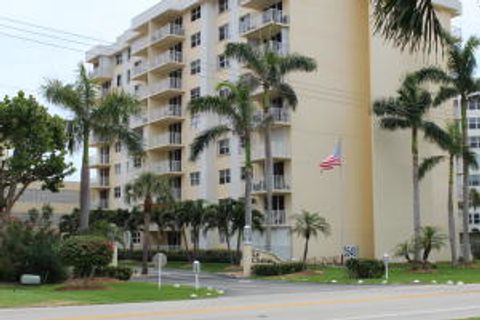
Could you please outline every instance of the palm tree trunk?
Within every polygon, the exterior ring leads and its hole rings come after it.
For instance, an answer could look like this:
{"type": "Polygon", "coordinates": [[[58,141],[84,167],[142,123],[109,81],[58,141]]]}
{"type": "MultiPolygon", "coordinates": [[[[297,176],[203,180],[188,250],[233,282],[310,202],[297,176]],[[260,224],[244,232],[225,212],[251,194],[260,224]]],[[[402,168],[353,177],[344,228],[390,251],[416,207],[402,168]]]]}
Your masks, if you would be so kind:
{"type": "MultiPolygon", "coordinates": [[[[241,242],[242,234],[242,230],[239,229],[238,231],[237,238],[237,242],[236,255],[236,259],[238,259],[240,256],[241,242]]],[[[241,261],[239,261],[237,260],[237,263],[241,261]]]]}
{"type": "MultiPolygon", "coordinates": [[[[264,175],[266,191],[266,229],[265,227],[266,235],[266,250],[271,252],[272,246],[272,220],[273,198],[273,157],[272,152],[271,129],[271,124],[267,122],[265,129],[265,135],[264,139],[265,147],[265,160],[264,175]]],[[[263,108],[263,112],[265,117],[269,117],[270,113],[270,96],[268,87],[264,87],[263,108]]]]}
{"type": "MultiPolygon", "coordinates": [[[[247,246],[252,246],[252,195],[251,197],[252,189],[252,174],[251,151],[251,139],[249,131],[245,139],[245,165],[246,163],[245,172],[246,176],[245,191],[245,221],[244,248],[247,246]]],[[[250,269],[251,265],[252,257],[248,255],[253,251],[249,250],[244,250],[244,274],[249,275],[251,271],[250,269]],[[246,260],[249,263],[245,263],[246,260]]],[[[267,242],[267,249],[268,247],[268,240],[267,242]]]]}
{"type": "Polygon", "coordinates": [[[145,199],[144,206],[144,221],[143,244],[142,267],[142,274],[147,275],[148,273],[148,266],[150,247],[150,226],[151,218],[152,200],[150,195],[147,195],[145,199]]]}
{"type": "Polygon", "coordinates": [[[463,205],[462,209],[463,217],[463,237],[462,252],[463,260],[467,263],[471,261],[470,250],[469,221],[469,196],[468,192],[469,182],[469,166],[468,159],[465,155],[469,147],[468,133],[467,122],[467,109],[468,103],[467,96],[462,95],[461,100],[461,116],[462,138],[462,147],[463,179],[462,191],[463,193],[463,205]]]}
{"type": "Polygon", "coordinates": [[[454,267],[457,263],[457,253],[456,234],[455,219],[454,212],[453,187],[454,180],[453,182],[454,166],[454,156],[450,154],[449,161],[449,169],[448,192],[448,220],[449,234],[449,238],[451,253],[451,262],[454,267]]]}
{"type": "Polygon", "coordinates": [[[87,231],[89,227],[90,201],[90,180],[89,157],[89,149],[90,131],[88,127],[84,129],[83,146],[82,163],[81,170],[80,193],[80,220],[79,231],[87,231]]]}
{"type": "Polygon", "coordinates": [[[186,252],[187,258],[189,262],[192,262],[192,260],[190,255],[188,242],[185,228],[182,228],[182,236],[186,252]]]}
{"type": "Polygon", "coordinates": [[[418,148],[418,132],[417,128],[412,128],[412,161],[413,191],[413,213],[414,235],[414,261],[419,262],[420,260],[420,243],[419,243],[421,228],[420,203],[419,177],[419,171],[418,148]]]}
{"type": "Polygon", "coordinates": [[[305,244],[303,258],[303,263],[304,267],[305,267],[307,259],[308,253],[309,242],[309,238],[308,235],[305,239],[305,244]]]}

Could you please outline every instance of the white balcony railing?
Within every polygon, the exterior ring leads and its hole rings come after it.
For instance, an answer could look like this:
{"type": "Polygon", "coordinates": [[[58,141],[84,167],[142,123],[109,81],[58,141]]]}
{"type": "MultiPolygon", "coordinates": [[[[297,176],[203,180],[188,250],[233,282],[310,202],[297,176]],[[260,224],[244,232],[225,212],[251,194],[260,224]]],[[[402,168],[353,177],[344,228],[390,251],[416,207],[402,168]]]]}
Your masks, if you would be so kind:
{"type": "Polygon", "coordinates": [[[185,32],[181,25],[176,24],[172,23],[153,31],[151,38],[152,43],[161,41],[162,40],[169,36],[184,36],[185,32]]]}
{"type": "Polygon", "coordinates": [[[181,78],[177,78],[173,77],[171,78],[165,79],[159,82],[149,86],[149,94],[151,95],[160,94],[166,91],[171,90],[177,90],[181,89],[182,85],[182,81],[181,78]]]}
{"type": "Polygon", "coordinates": [[[284,210],[272,210],[272,224],[275,225],[285,225],[286,223],[286,211],[284,210]]]}
{"type": "Polygon", "coordinates": [[[107,165],[110,163],[110,159],[109,154],[99,154],[101,155],[91,156],[89,159],[90,166],[91,165],[107,165]]]}
{"type": "Polygon", "coordinates": [[[134,66],[134,67],[132,72],[133,76],[137,76],[144,73],[148,71],[148,64],[143,61],[138,64],[139,65],[134,66]]]}
{"type": "Polygon", "coordinates": [[[90,77],[93,78],[112,78],[113,67],[112,66],[109,62],[108,64],[103,64],[96,67],[90,72],[90,77]]]}
{"type": "Polygon", "coordinates": [[[148,144],[149,148],[156,148],[166,146],[174,145],[178,145],[182,144],[181,133],[177,132],[170,132],[170,133],[153,136],[152,137],[148,139],[148,144]]]}
{"type": "MultiPolygon", "coordinates": [[[[289,191],[291,187],[289,182],[287,178],[283,175],[274,175],[273,180],[273,190],[280,191],[289,191]]],[[[266,184],[265,180],[261,180],[259,181],[254,183],[253,186],[253,190],[257,192],[265,192],[266,190],[266,184]]]]}
{"type": "Polygon", "coordinates": [[[170,105],[159,108],[156,108],[151,111],[150,114],[149,118],[150,122],[153,122],[161,120],[165,118],[172,117],[181,117],[182,115],[182,110],[181,105],[170,105]]]}
{"type": "MultiPolygon", "coordinates": [[[[273,118],[271,119],[275,122],[289,123],[290,121],[290,113],[288,109],[284,108],[276,108],[274,107],[269,109],[269,115],[273,118]]],[[[265,117],[262,111],[260,111],[255,114],[255,120],[258,121],[262,121],[265,117]]]]}
{"type": "Polygon", "coordinates": [[[109,177],[107,176],[99,176],[93,181],[93,185],[99,187],[108,187],[109,185],[109,177]]]}
{"type": "MultiPolygon", "coordinates": [[[[272,142],[272,156],[275,158],[281,158],[285,159],[290,158],[290,153],[288,145],[286,143],[272,142]]],[[[255,146],[252,153],[253,157],[254,160],[263,159],[265,158],[265,149],[263,145],[258,145],[260,146],[255,146]]]]}
{"type": "Polygon", "coordinates": [[[131,47],[132,49],[132,53],[135,53],[140,51],[147,47],[149,44],[149,38],[147,37],[143,37],[138,39],[133,42],[131,47]]]}
{"type": "Polygon", "coordinates": [[[138,115],[132,116],[130,118],[130,127],[135,128],[135,127],[139,127],[145,125],[148,121],[148,117],[146,113],[143,113],[138,115]]]}
{"type": "Polygon", "coordinates": [[[279,24],[288,24],[288,16],[284,15],[282,10],[274,9],[270,9],[260,13],[251,14],[249,19],[246,19],[240,23],[240,33],[246,33],[260,28],[268,24],[274,23],[279,24]]]}
{"type": "Polygon", "coordinates": [[[154,163],[150,166],[152,167],[152,171],[158,174],[177,173],[182,171],[182,165],[180,160],[170,160],[168,161],[163,161],[154,163]]]}

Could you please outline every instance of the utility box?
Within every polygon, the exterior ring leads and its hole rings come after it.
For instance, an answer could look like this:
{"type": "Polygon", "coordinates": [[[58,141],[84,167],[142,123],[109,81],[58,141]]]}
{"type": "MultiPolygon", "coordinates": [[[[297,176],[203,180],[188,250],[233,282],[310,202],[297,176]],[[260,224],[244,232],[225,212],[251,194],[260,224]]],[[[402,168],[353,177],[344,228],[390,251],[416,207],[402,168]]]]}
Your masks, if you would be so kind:
{"type": "Polygon", "coordinates": [[[20,283],[23,285],[40,285],[41,283],[41,277],[37,275],[33,275],[23,274],[20,279],[20,283]]]}

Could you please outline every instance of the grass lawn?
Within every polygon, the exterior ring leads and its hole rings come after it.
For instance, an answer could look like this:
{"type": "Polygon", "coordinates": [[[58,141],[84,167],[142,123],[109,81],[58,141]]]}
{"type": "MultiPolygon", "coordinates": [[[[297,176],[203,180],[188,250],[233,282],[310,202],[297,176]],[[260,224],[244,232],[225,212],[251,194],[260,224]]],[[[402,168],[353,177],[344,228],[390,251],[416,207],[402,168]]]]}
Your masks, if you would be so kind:
{"type": "MultiPolygon", "coordinates": [[[[201,263],[201,271],[204,272],[216,273],[233,272],[241,270],[241,268],[237,266],[233,266],[227,263],[201,263]]],[[[193,268],[192,264],[187,262],[181,261],[168,261],[166,268],[174,269],[187,270],[192,270],[193,268]]],[[[135,267],[140,268],[142,263],[138,261],[128,260],[120,260],[119,265],[123,266],[127,266],[132,268],[135,267]]],[[[149,263],[149,267],[154,267],[154,263],[149,263]]]]}
{"type": "MultiPolygon", "coordinates": [[[[416,271],[412,271],[408,265],[402,264],[391,265],[390,269],[389,284],[410,284],[417,280],[424,284],[430,284],[434,281],[440,284],[452,281],[456,283],[460,281],[466,283],[480,283],[480,263],[469,266],[453,268],[448,264],[442,263],[437,265],[437,268],[429,272],[416,271]]],[[[276,280],[283,280],[303,282],[333,283],[346,284],[356,284],[359,280],[351,279],[344,267],[338,267],[330,266],[328,267],[310,267],[308,272],[296,274],[268,277],[260,277],[261,279],[276,280]]],[[[367,279],[362,282],[368,284],[382,284],[384,279],[367,279]]]]}
{"type": "Polygon", "coordinates": [[[46,285],[38,287],[28,287],[16,285],[0,285],[0,308],[33,307],[76,305],[103,304],[129,303],[136,302],[162,301],[192,299],[191,295],[196,294],[198,298],[216,297],[220,294],[215,291],[209,291],[206,289],[201,289],[197,291],[190,287],[176,287],[164,285],[160,291],[155,284],[149,283],[137,283],[123,282],[121,283],[112,283],[106,284],[108,290],[72,291],[60,291],[56,290],[62,285],[46,285]]]}

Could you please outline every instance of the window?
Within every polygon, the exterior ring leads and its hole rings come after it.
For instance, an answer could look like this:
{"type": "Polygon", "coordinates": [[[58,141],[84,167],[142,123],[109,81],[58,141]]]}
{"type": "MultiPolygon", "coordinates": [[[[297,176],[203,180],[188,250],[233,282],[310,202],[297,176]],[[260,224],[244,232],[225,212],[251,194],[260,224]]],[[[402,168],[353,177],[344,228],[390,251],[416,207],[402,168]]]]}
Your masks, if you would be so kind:
{"type": "Polygon", "coordinates": [[[134,157],[134,168],[141,168],[142,166],[142,158],[140,157],[134,157]]]}
{"type": "Polygon", "coordinates": [[[246,177],[246,167],[241,167],[241,171],[240,178],[242,181],[245,181],[246,177]]]}
{"type": "Polygon", "coordinates": [[[200,45],[201,45],[201,34],[199,31],[191,36],[191,47],[194,48],[200,45]]]}
{"type": "Polygon", "coordinates": [[[121,187],[118,186],[114,188],[114,197],[117,199],[121,198],[121,187]]]}
{"type": "Polygon", "coordinates": [[[200,127],[200,115],[198,114],[194,114],[196,115],[192,116],[191,121],[191,128],[195,129],[199,129],[200,127]]]}
{"type": "MultiPolygon", "coordinates": [[[[477,101],[470,101],[468,105],[469,110],[480,110],[480,103],[477,101]]],[[[458,106],[458,101],[456,101],[456,102],[458,106]]]]}
{"type": "Polygon", "coordinates": [[[115,164],[114,169],[116,175],[120,175],[121,173],[121,164],[119,163],[117,164],[115,164]]]}
{"type": "Polygon", "coordinates": [[[480,214],[476,213],[475,215],[474,213],[473,222],[475,224],[480,224],[480,214]]]}
{"type": "Polygon", "coordinates": [[[122,75],[117,75],[116,81],[116,85],[117,87],[121,87],[122,85],[122,75]]]}
{"type": "Polygon", "coordinates": [[[229,0],[218,0],[219,12],[220,13],[222,13],[229,10],[229,0]]]}
{"type": "Polygon", "coordinates": [[[480,175],[477,175],[473,174],[469,176],[468,181],[469,182],[469,186],[473,187],[480,186],[480,175]]]}
{"type": "Polygon", "coordinates": [[[230,90],[227,88],[221,88],[218,92],[219,96],[225,98],[227,98],[230,94],[230,90]]]}
{"type": "Polygon", "coordinates": [[[117,65],[121,65],[123,62],[123,57],[122,53],[119,53],[115,55],[115,60],[117,65]]]}
{"type": "Polygon", "coordinates": [[[468,120],[468,125],[469,129],[480,129],[480,118],[476,117],[469,117],[468,120]]]}
{"type": "Polygon", "coordinates": [[[230,65],[229,60],[225,54],[222,54],[218,56],[218,68],[221,69],[225,69],[229,68],[230,65]]]}
{"type": "Polygon", "coordinates": [[[191,75],[195,75],[200,73],[201,71],[201,63],[200,59],[194,60],[196,61],[191,62],[191,75]]]}
{"type": "Polygon", "coordinates": [[[219,40],[220,42],[226,40],[228,40],[230,36],[229,33],[229,24],[225,24],[219,27],[219,40]]]}
{"type": "Polygon", "coordinates": [[[197,88],[192,89],[190,93],[191,97],[191,101],[192,100],[199,98],[201,96],[201,92],[200,87],[195,87],[197,88]]]}
{"type": "Polygon", "coordinates": [[[199,6],[195,7],[195,8],[191,10],[191,20],[192,22],[197,20],[201,18],[201,6],[199,6]]]}
{"type": "Polygon", "coordinates": [[[231,182],[230,169],[219,170],[219,184],[221,185],[228,184],[231,182]]]}
{"type": "Polygon", "coordinates": [[[127,50],[127,61],[130,61],[131,59],[131,48],[130,46],[127,50]]]}
{"type": "Polygon", "coordinates": [[[190,180],[191,186],[196,186],[200,185],[200,172],[192,172],[190,175],[190,180]]]}
{"type": "Polygon", "coordinates": [[[115,145],[115,151],[116,153],[120,153],[122,149],[122,145],[121,142],[116,142],[115,145]]]}
{"type": "Polygon", "coordinates": [[[126,83],[129,84],[130,84],[131,80],[131,70],[129,70],[131,69],[127,70],[126,77],[126,83]]]}
{"type": "Polygon", "coordinates": [[[133,244],[140,244],[141,242],[141,233],[137,231],[133,231],[135,232],[132,232],[131,236],[131,240],[133,244]]]}
{"type": "Polygon", "coordinates": [[[480,148],[480,136],[473,136],[469,137],[469,142],[470,148],[480,148]]]}
{"type": "Polygon", "coordinates": [[[218,142],[218,154],[221,155],[229,155],[230,153],[230,143],[229,139],[223,139],[218,142]]]}

